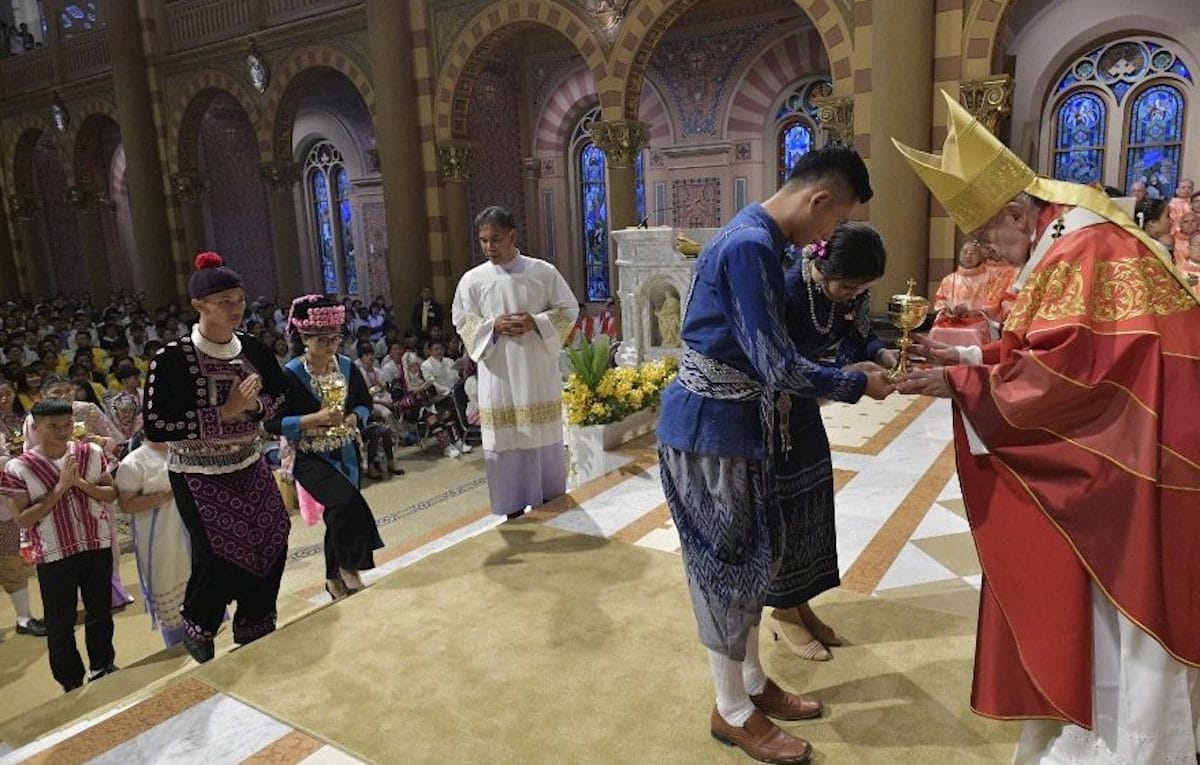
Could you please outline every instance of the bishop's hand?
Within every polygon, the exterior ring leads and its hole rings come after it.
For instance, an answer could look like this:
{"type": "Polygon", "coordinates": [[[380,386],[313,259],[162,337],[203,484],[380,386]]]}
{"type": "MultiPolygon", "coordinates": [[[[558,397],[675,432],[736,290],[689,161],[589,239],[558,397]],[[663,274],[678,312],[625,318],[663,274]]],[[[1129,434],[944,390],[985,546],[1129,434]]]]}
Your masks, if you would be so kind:
{"type": "Polygon", "coordinates": [[[955,346],[931,339],[927,335],[912,334],[913,344],[910,351],[910,358],[915,358],[937,365],[956,365],[962,363],[958,350],[955,346]]]}
{"type": "Polygon", "coordinates": [[[896,388],[900,393],[909,394],[917,394],[941,398],[949,398],[951,394],[951,389],[948,382],[945,369],[941,367],[912,370],[898,381],[896,388]]]}

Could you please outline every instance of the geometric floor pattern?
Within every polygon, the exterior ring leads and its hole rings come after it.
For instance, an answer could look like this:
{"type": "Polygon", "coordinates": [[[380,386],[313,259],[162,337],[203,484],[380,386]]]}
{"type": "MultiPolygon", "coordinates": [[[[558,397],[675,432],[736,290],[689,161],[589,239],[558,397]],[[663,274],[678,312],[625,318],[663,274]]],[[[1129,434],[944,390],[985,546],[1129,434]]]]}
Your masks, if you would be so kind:
{"type": "MultiPolygon", "coordinates": [[[[821,408],[831,443],[835,475],[839,562],[845,591],[972,618],[977,610],[980,573],[954,471],[950,408],[947,401],[894,395],[884,402],[864,401],[856,405],[829,404],[821,408]]],[[[0,764],[11,762],[175,762],[333,763],[355,761],[334,747],[310,737],[192,678],[170,683],[169,694],[137,694],[92,713],[89,718],[32,741],[26,736],[0,736],[0,764]],[[238,737],[232,741],[223,732],[229,720],[237,720],[238,737]]],[[[564,496],[532,512],[523,521],[667,552],[678,552],[679,542],[663,498],[652,434],[632,442],[618,451],[619,467],[583,483],[564,496]]],[[[430,523],[404,545],[391,544],[379,553],[382,564],[365,579],[370,583],[393,571],[495,527],[500,521],[481,510],[461,511],[445,524],[430,523]]],[[[326,600],[317,579],[300,593],[315,606],[326,600]]],[[[375,507],[379,516],[397,509],[375,507]]],[[[478,481],[477,471],[465,480],[478,481]]],[[[177,672],[185,677],[191,666],[177,672]]]]}

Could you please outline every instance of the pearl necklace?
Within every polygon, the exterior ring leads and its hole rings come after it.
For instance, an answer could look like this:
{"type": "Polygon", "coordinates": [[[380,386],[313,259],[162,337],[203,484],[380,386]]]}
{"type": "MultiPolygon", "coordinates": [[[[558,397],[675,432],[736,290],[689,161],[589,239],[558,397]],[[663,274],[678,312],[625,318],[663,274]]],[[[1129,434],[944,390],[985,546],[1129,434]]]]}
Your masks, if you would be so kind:
{"type": "Polygon", "coordinates": [[[815,308],[815,297],[810,269],[812,266],[811,261],[806,259],[803,274],[807,290],[810,313],[813,325],[817,332],[823,335],[828,335],[832,330],[836,313],[836,306],[831,302],[828,319],[823,326],[818,320],[815,308]]]}
{"type": "Polygon", "coordinates": [[[198,350],[211,357],[226,361],[238,357],[242,351],[242,345],[236,333],[228,343],[218,343],[203,336],[197,323],[191,330],[191,341],[198,350]]]}

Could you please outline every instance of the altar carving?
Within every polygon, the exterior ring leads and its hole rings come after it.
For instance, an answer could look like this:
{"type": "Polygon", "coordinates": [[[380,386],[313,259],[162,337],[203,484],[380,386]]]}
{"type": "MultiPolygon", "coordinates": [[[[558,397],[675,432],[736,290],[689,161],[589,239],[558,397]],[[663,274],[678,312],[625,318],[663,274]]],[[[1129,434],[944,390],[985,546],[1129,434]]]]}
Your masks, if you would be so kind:
{"type": "Polygon", "coordinates": [[[696,260],[678,251],[677,238],[680,234],[702,245],[717,232],[717,228],[685,229],[658,227],[647,229],[631,228],[612,232],[621,312],[621,337],[616,356],[617,363],[622,366],[631,366],[647,361],[660,359],[668,355],[679,357],[683,349],[680,332],[696,260]]]}

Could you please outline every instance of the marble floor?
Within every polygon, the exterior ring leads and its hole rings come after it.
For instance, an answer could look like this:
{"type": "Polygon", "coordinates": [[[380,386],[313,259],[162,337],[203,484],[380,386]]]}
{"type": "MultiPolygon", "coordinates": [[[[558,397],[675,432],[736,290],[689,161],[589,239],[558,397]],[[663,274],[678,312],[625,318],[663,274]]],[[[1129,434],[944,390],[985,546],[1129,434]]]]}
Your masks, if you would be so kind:
{"type": "MultiPolygon", "coordinates": [[[[954,470],[949,403],[895,395],[884,402],[865,401],[855,406],[831,404],[822,408],[831,443],[837,490],[838,551],[844,590],[969,617],[977,609],[980,574],[954,470]]],[[[81,720],[28,743],[0,743],[0,762],[324,763],[355,761],[348,755],[190,676],[184,667],[173,681],[114,703],[81,720]],[[230,741],[224,722],[236,719],[241,735],[230,741]]],[[[652,435],[633,441],[609,457],[600,476],[576,476],[578,486],[567,495],[531,512],[525,521],[668,552],[679,552],[679,540],[664,502],[652,435]]],[[[390,538],[385,523],[381,565],[364,578],[369,582],[495,526],[501,521],[487,514],[479,482],[482,472],[477,459],[430,467],[450,489],[413,504],[412,495],[399,490],[390,506],[371,499],[381,520],[420,517],[401,543],[390,538]]],[[[315,568],[304,573],[291,571],[294,594],[317,608],[327,601],[315,568]]],[[[313,528],[291,542],[292,557],[320,541],[313,528]]]]}

